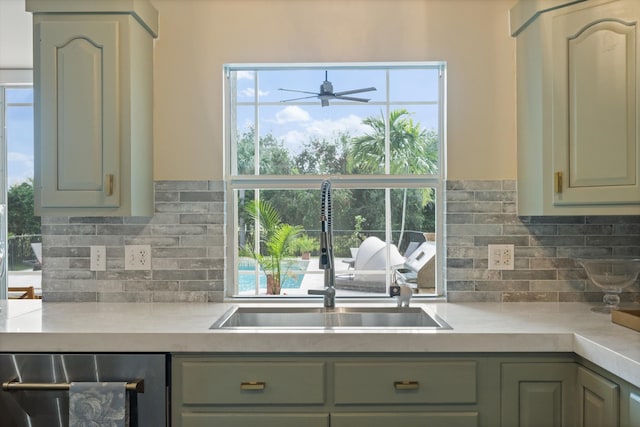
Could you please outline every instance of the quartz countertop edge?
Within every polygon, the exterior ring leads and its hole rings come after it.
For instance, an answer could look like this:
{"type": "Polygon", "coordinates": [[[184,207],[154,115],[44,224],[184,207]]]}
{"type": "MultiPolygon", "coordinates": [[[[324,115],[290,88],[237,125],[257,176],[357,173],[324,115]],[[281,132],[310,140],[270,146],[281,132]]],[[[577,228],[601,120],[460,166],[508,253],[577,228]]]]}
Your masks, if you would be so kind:
{"type": "Polygon", "coordinates": [[[596,364],[640,388],[640,332],[612,323],[610,316],[592,312],[588,303],[415,303],[442,317],[454,329],[436,331],[412,329],[400,330],[213,330],[209,327],[230,308],[234,303],[53,303],[36,301],[0,300],[0,353],[32,352],[145,352],[188,353],[212,352],[225,353],[416,353],[420,352],[433,353],[574,353],[596,364]]]}

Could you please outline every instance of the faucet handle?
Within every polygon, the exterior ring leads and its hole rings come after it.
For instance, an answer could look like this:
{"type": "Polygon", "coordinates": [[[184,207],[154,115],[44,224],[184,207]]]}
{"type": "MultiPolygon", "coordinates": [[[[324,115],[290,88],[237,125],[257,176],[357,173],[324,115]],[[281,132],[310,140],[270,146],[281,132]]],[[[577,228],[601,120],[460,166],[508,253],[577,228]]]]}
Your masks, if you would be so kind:
{"type": "Polygon", "coordinates": [[[411,299],[411,298],[413,294],[412,288],[405,284],[401,285],[399,285],[400,290],[399,295],[396,296],[397,300],[397,303],[398,307],[409,307],[411,299]]]}
{"type": "Polygon", "coordinates": [[[324,307],[335,307],[335,296],[336,292],[334,287],[327,287],[323,289],[309,289],[308,292],[309,295],[324,295],[324,307]]]}

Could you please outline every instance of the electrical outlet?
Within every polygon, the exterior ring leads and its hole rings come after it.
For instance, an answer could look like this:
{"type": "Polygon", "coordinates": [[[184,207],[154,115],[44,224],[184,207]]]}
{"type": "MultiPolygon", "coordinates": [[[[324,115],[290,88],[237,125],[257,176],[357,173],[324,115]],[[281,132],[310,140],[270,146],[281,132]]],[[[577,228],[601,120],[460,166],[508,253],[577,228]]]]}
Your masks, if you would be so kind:
{"type": "Polygon", "coordinates": [[[493,270],[514,270],[514,244],[494,245],[490,244],[488,247],[488,269],[493,270]]]}
{"type": "Polygon", "coordinates": [[[151,270],[151,249],[150,245],[125,245],[125,270],[151,270]]]}
{"type": "Polygon", "coordinates": [[[90,246],[90,271],[106,271],[106,246],[90,246]]]}

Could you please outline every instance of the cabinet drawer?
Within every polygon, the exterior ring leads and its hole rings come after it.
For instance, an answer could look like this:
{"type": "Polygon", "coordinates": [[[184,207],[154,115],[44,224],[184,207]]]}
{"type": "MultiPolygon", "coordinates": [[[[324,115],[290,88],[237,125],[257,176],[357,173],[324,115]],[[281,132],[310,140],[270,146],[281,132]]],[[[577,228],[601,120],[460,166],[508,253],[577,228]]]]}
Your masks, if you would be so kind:
{"type": "Polygon", "coordinates": [[[181,364],[183,403],[187,405],[207,404],[212,405],[241,404],[250,405],[273,404],[323,404],[325,395],[324,376],[324,362],[295,363],[291,362],[248,362],[238,363],[194,361],[186,361],[181,364]]]}
{"type": "Polygon", "coordinates": [[[272,427],[329,427],[329,414],[290,414],[258,413],[254,414],[236,413],[220,413],[216,414],[208,413],[188,413],[182,415],[182,427],[245,427],[249,426],[272,427]]]}
{"type": "Polygon", "coordinates": [[[478,412],[421,412],[419,413],[339,413],[331,415],[331,427],[387,427],[391,426],[412,427],[478,427],[478,412]]]}
{"type": "Polygon", "coordinates": [[[430,404],[464,403],[473,404],[477,399],[477,367],[475,361],[444,361],[440,362],[357,363],[353,362],[345,363],[339,362],[335,364],[335,404],[411,404],[415,403],[430,404]]]}

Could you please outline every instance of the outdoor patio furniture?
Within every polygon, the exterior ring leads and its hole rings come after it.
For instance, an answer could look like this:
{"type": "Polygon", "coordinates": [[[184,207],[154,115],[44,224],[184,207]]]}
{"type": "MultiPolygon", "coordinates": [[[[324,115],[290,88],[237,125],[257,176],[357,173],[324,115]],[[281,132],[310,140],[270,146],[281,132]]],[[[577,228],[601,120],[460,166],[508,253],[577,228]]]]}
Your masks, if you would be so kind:
{"type": "MultiPolygon", "coordinates": [[[[385,273],[387,244],[379,238],[371,236],[364,240],[359,247],[355,258],[352,265],[350,260],[345,260],[353,269],[347,274],[337,276],[335,282],[336,289],[352,290],[365,292],[382,293],[386,292],[386,284],[385,273]]],[[[389,249],[391,266],[403,265],[405,261],[395,245],[390,245],[389,249]]]]}
{"type": "Polygon", "coordinates": [[[35,295],[35,290],[33,286],[26,287],[8,287],[8,299],[39,299],[39,296],[35,295]]]}

